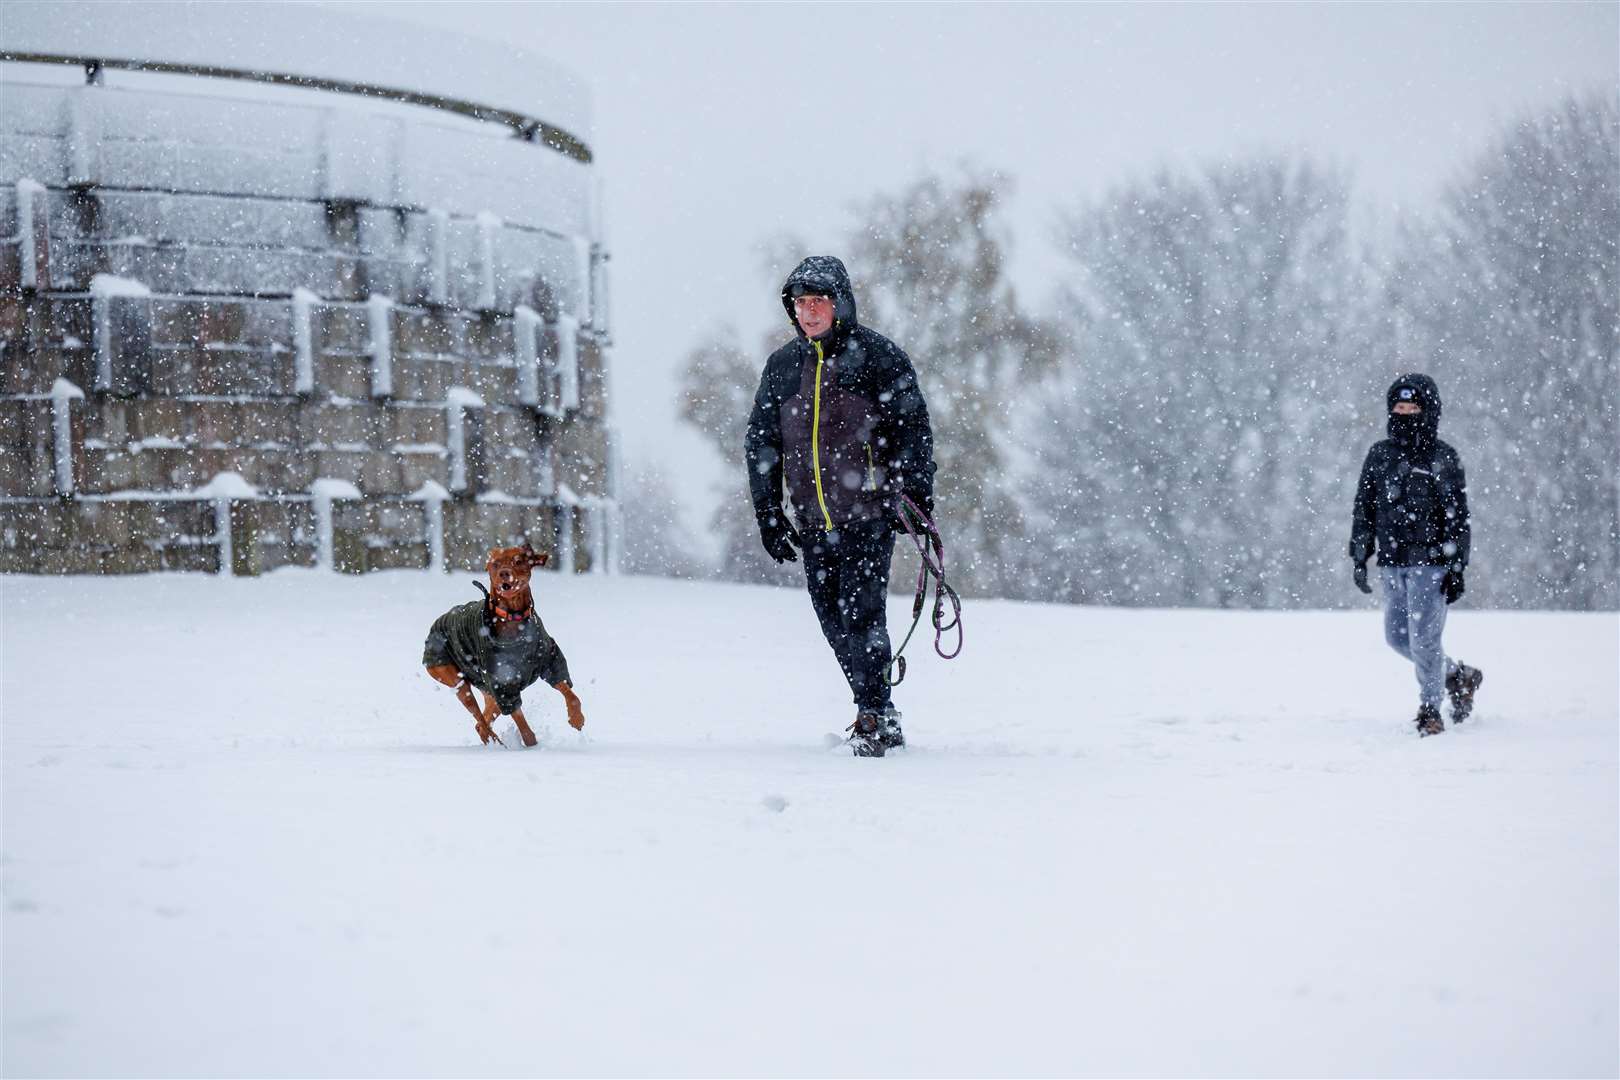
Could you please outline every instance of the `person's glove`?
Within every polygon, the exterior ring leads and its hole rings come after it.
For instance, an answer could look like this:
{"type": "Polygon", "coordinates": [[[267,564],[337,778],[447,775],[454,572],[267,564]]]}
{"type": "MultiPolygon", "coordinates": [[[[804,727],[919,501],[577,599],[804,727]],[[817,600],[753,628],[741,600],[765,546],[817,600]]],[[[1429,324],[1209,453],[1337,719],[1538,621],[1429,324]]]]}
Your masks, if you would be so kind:
{"type": "Polygon", "coordinates": [[[1465,593],[1464,572],[1462,566],[1453,566],[1447,571],[1442,580],[1442,589],[1447,605],[1455,602],[1465,593]]]}
{"type": "MultiPolygon", "coordinates": [[[[906,532],[906,521],[910,521],[912,528],[922,531],[922,524],[905,504],[900,496],[896,496],[886,504],[887,516],[894,529],[898,532],[906,532]]],[[[913,492],[905,492],[905,496],[929,519],[933,518],[933,501],[931,493],[913,492]]]]}
{"type": "Polygon", "coordinates": [[[1354,566],[1353,575],[1355,585],[1363,594],[1372,594],[1372,589],[1368,580],[1368,570],[1366,562],[1356,562],[1354,566]]]}
{"type": "Polygon", "coordinates": [[[802,538],[779,510],[767,510],[757,515],[763,545],[768,554],[779,564],[786,562],[796,562],[798,558],[795,548],[802,546],[802,538]]]}

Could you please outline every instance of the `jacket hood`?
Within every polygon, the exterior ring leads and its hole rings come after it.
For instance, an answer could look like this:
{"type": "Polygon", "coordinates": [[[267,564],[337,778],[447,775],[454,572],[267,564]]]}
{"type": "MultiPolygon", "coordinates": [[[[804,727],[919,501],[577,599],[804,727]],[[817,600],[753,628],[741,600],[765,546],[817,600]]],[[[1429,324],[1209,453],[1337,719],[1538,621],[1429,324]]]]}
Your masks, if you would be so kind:
{"type": "Polygon", "coordinates": [[[1427,375],[1416,373],[1400,375],[1390,387],[1386,396],[1386,409],[1392,412],[1396,404],[1402,400],[1415,400],[1422,406],[1424,416],[1432,415],[1437,425],[1442,409],[1442,402],[1438,387],[1434,380],[1427,375]],[[1408,395],[1402,395],[1403,390],[1412,392],[1408,395]]]}
{"type": "Polygon", "coordinates": [[[790,322],[797,334],[803,338],[803,332],[794,317],[792,292],[795,286],[802,286],[833,297],[835,323],[828,336],[835,339],[846,337],[858,324],[856,303],[850,278],[844,264],[836,257],[824,255],[806,257],[792,272],[785,281],[781,291],[782,302],[790,322]]]}
{"type": "Polygon", "coordinates": [[[1386,395],[1386,408],[1388,412],[1388,431],[1390,438],[1405,446],[1431,447],[1436,439],[1442,412],[1442,402],[1437,385],[1433,379],[1424,374],[1410,373],[1401,376],[1392,383],[1386,395]],[[1396,415],[1393,410],[1396,404],[1404,400],[1415,401],[1423,408],[1420,415],[1396,415]]]}

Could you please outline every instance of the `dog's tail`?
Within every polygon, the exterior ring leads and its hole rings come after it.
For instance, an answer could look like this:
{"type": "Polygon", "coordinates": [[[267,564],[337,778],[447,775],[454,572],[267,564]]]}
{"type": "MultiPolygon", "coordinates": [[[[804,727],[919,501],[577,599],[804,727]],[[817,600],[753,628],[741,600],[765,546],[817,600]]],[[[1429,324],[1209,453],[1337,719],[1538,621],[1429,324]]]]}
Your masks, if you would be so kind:
{"type": "Polygon", "coordinates": [[[482,593],[486,604],[490,599],[490,594],[483,582],[477,579],[473,579],[473,585],[482,593]]]}

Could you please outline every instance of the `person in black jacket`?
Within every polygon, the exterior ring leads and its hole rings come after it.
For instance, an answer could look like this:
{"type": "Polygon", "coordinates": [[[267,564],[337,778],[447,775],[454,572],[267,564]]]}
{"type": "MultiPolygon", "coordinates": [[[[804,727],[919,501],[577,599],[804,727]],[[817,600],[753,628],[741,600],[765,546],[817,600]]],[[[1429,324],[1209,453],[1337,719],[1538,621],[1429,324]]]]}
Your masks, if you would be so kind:
{"type": "Polygon", "coordinates": [[[1358,589],[1370,595],[1367,564],[1376,547],[1385,600],[1386,643],[1415,666],[1421,698],[1416,723],[1420,737],[1444,731],[1439,709],[1443,691],[1450,698],[1454,725],[1468,717],[1483,672],[1445,657],[1441,641],[1448,606],[1462,596],[1471,540],[1464,469],[1455,449],[1437,437],[1442,405],[1437,385],[1425,374],[1400,376],[1387,391],[1388,437],[1373,445],[1366,456],[1357,485],[1349,552],[1358,589]]]}
{"type": "Polygon", "coordinates": [[[856,755],[882,757],[886,749],[905,745],[887,679],[892,652],[886,624],[887,589],[902,493],[931,517],[934,465],[928,411],[911,361],[895,343],[859,323],[851,281],[840,259],[816,255],[803,260],[782,286],[781,300],[797,336],[774,352],[765,363],[744,442],[753,507],[766,551],[779,563],[794,560],[802,549],[812,606],[851,690],[857,710],[850,743],[856,755]],[[784,486],[791,514],[783,508],[784,486]]]}

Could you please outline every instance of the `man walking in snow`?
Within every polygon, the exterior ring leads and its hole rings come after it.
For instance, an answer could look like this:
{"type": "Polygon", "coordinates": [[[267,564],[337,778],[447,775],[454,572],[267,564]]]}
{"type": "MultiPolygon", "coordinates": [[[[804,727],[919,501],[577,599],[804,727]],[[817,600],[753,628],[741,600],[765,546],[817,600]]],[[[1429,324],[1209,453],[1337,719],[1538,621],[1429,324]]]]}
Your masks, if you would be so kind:
{"type": "Polygon", "coordinates": [[[1385,602],[1386,643],[1415,666],[1420,695],[1416,724],[1420,737],[1444,731],[1439,708],[1443,692],[1450,697],[1454,725],[1469,716],[1483,672],[1446,657],[1441,642],[1448,606],[1462,596],[1471,538],[1464,471],[1456,450],[1437,436],[1442,404],[1436,383],[1424,374],[1406,374],[1397,379],[1387,392],[1388,438],[1373,445],[1365,458],[1357,486],[1349,551],[1357,587],[1370,595],[1367,566],[1376,544],[1385,602]]]}
{"type": "Polygon", "coordinates": [[[811,256],[799,264],[782,287],[781,300],[797,336],[767,359],[744,440],[751,495],[765,550],[778,562],[795,561],[802,549],[811,604],[851,690],[857,710],[850,743],[856,756],[877,757],[905,743],[887,680],[891,649],[886,623],[887,588],[902,494],[932,517],[933,452],[928,412],[911,361],[895,343],[859,323],[851,283],[842,261],[830,256],[811,256]],[[784,485],[791,514],[783,509],[784,485]]]}

